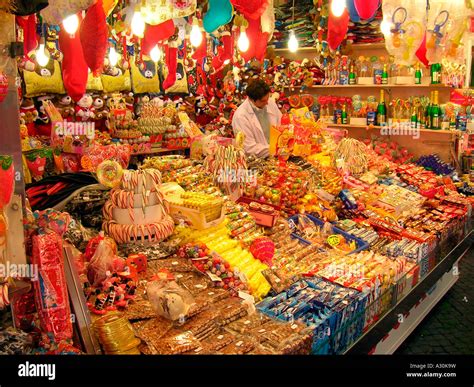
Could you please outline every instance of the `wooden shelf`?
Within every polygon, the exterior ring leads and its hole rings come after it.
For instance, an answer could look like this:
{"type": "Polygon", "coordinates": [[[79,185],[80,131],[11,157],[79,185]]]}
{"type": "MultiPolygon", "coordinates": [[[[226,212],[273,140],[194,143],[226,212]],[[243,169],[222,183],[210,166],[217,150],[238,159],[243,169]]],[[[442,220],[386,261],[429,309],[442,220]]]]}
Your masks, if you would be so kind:
{"type": "MultiPolygon", "coordinates": [[[[349,44],[344,47],[343,50],[352,49],[385,49],[385,43],[364,43],[356,44],[358,43],[354,44],[349,44]]],[[[293,54],[295,54],[300,51],[316,51],[316,47],[312,46],[310,47],[299,47],[297,51],[293,54]]],[[[275,48],[269,45],[269,49],[273,49],[276,52],[289,52],[289,49],[287,47],[275,48]]]]}
{"type": "MultiPolygon", "coordinates": [[[[383,126],[374,126],[362,125],[340,124],[336,124],[328,123],[327,126],[331,128],[352,129],[350,128],[356,129],[377,130],[381,130],[383,126]]],[[[454,130],[443,130],[423,129],[417,129],[422,133],[427,133],[448,134],[458,134],[456,133],[460,131],[454,130]]]]}
{"type": "Polygon", "coordinates": [[[290,88],[298,89],[304,87],[311,89],[318,89],[341,88],[346,88],[350,89],[357,88],[387,88],[391,89],[396,88],[423,88],[446,89],[451,89],[451,87],[446,85],[437,84],[431,85],[433,84],[426,84],[400,85],[394,84],[380,85],[375,84],[371,85],[314,85],[310,87],[302,86],[290,86],[286,88],[290,88]]]}

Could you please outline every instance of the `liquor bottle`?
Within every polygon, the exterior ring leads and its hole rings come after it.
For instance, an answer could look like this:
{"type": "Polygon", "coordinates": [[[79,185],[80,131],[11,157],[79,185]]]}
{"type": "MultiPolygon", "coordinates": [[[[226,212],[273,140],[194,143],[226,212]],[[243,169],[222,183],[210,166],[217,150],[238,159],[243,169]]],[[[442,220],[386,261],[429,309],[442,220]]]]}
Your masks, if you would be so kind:
{"type": "Polygon", "coordinates": [[[380,92],[380,101],[377,107],[377,122],[378,126],[382,126],[387,124],[387,108],[385,104],[384,96],[384,92],[383,88],[380,92]]]}
{"type": "Polygon", "coordinates": [[[354,67],[352,64],[350,68],[349,79],[349,85],[355,85],[356,83],[356,75],[354,71],[354,67]]]}
{"type": "Polygon", "coordinates": [[[438,104],[439,94],[438,90],[434,91],[434,98],[433,103],[430,110],[431,124],[431,129],[433,129],[437,130],[441,129],[441,110],[438,104]]]}
{"type": "Polygon", "coordinates": [[[421,84],[421,74],[420,65],[418,62],[416,66],[415,77],[415,84],[421,84]]]}
{"type": "Polygon", "coordinates": [[[431,106],[434,96],[433,97],[433,92],[432,90],[430,97],[430,101],[426,107],[425,111],[424,122],[424,127],[427,129],[431,128],[431,116],[430,112],[431,110],[431,106]]]}
{"type": "Polygon", "coordinates": [[[415,107],[411,116],[410,123],[411,121],[411,128],[414,129],[418,128],[418,123],[417,110],[415,107]]]}
{"type": "Polygon", "coordinates": [[[346,108],[346,104],[344,104],[343,107],[341,114],[341,123],[343,124],[347,124],[348,122],[348,118],[346,108]]]}
{"type": "Polygon", "coordinates": [[[437,63],[431,65],[431,83],[434,84],[439,84],[441,79],[441,64],[437,63]]]}
{"type": "Polygon", "coordinates": [[[388,65],[384,64],[382,75],[382,84],[388,84],[388,75],[387,66],[388,65]]]}

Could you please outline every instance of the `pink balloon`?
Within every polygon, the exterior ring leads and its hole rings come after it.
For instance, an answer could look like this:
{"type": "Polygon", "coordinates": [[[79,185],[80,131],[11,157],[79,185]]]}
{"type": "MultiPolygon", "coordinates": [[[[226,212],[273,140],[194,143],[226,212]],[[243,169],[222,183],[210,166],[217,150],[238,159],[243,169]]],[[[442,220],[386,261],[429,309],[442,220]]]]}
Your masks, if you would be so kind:
{"type": "Polygon", "coordinates": [[[417,49],[416,53],[416,57],[426,66],[430,65],[429,64],[429,62],[426,56],[427,51],[426,46],[426,31],[424,35],[424,36],[419,48],[417,49]]]}
{"type": "Polygon", "coordinates": [[[375,14],[380,4],[380,0],[354,0],[354,4],[357,11],[361,19],[371,19],[375,14]]]}

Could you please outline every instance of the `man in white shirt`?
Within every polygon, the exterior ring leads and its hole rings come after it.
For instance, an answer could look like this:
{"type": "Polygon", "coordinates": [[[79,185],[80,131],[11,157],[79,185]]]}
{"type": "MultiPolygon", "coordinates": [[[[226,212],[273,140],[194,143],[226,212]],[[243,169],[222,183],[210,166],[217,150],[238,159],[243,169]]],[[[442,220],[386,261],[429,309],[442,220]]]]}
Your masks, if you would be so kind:
{"type": "Polygon", "coordinates": [[[249,83],[246,89],[247,98],[239,107],[235,112],[232,121],[233,132],[236,136],[239,131],[245,135],[244,146],[245,153],[248,155],[254,155],[258,157],[269,157],[270,126],[274,125],[280,125],[282,115],[276,103],[270,96],[270,87],[262,79],[252,79],[249,83]]]}

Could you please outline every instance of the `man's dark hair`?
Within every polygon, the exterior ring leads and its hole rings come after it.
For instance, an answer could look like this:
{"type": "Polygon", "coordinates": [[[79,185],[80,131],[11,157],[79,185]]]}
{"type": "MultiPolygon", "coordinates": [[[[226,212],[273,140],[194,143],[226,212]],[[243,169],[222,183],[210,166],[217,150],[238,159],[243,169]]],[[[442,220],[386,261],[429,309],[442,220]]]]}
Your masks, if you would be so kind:
{"type": "Polygon", "coordinates": [[[246,93],[249,98],[254,101],[259,100],[264,97],[270,92],[270,88],[264,80],[260,79],[253,79],[251,80],[250,80],[248,85],[246,89],[246,93]]]}

